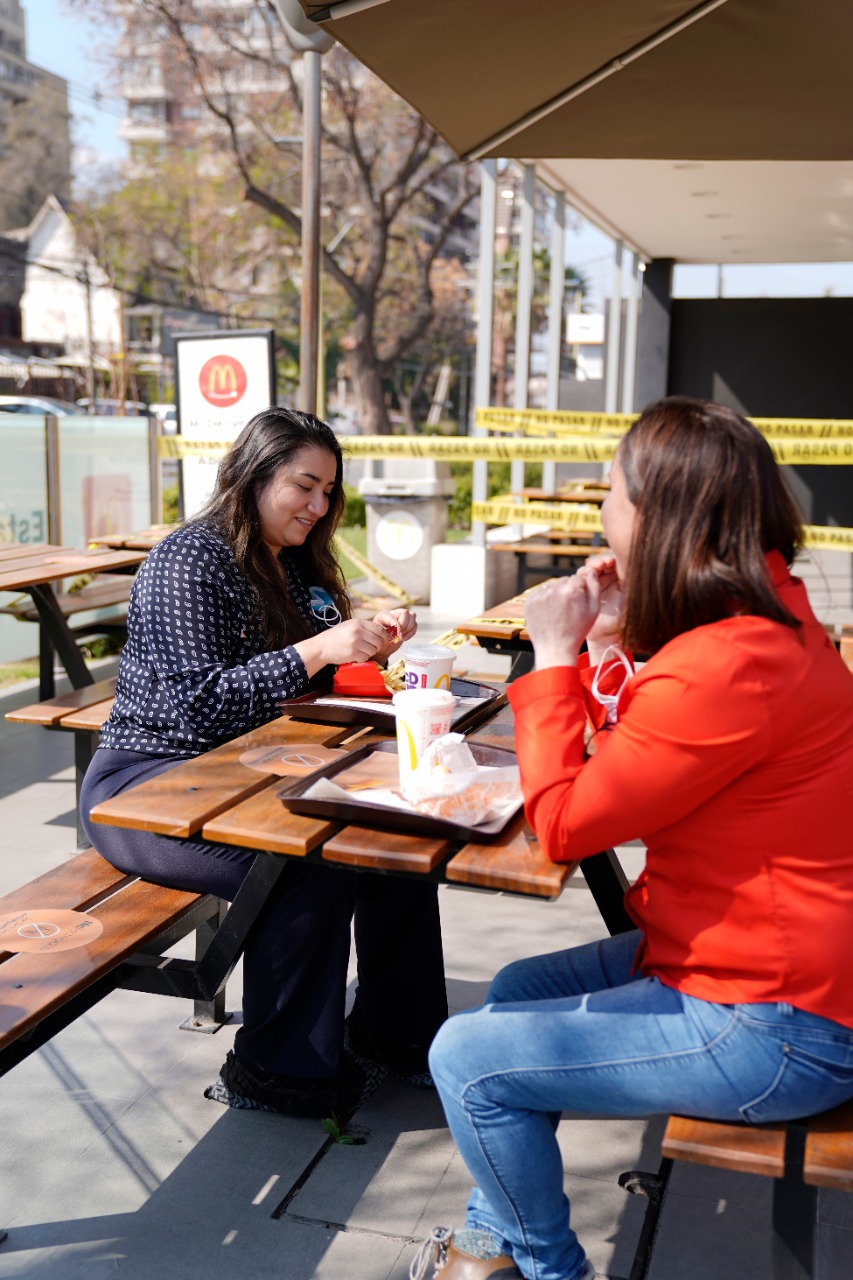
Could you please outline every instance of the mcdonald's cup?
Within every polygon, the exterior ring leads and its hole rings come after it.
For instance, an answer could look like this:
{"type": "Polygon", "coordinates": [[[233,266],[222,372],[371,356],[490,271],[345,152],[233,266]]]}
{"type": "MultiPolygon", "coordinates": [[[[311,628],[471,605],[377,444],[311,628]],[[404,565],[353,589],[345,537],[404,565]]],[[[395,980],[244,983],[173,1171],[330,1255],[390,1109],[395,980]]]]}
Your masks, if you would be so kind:
{"type": "Polygon", "coordinates": [[[457,699],[445,689],[427,688],[413,688],[396,693],[393,698],[396,723],[400,785],[404,794],[420,759],[431,742],[449,732],[452,713],[457,699]]]}
{"type": "Polygon", "coordinates": [[[453,651],[442,646],[430,644],[409,644],[403,652],[405,689],[425,689],[436,688],[449,690],[454,656],[453,651]]]}

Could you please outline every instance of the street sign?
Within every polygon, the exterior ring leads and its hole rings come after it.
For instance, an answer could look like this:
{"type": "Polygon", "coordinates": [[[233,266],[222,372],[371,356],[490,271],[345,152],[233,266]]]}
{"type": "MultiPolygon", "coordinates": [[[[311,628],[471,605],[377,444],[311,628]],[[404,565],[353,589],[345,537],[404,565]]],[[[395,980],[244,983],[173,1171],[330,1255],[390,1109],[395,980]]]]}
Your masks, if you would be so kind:
{"type": "MultiPolygon", "coordinates": [[[[176,362],[176,401],[179,433],[188,440],[214,439],[232,441],[255,414],[276,403],[273,330],[230,331],[215,333],[186,333],[175,336],[176,362]]],[[[182,462],[182,506],[185,517],[195,514],[209,498],[215,483],[217,460],[185,457],[182,462]]]]}

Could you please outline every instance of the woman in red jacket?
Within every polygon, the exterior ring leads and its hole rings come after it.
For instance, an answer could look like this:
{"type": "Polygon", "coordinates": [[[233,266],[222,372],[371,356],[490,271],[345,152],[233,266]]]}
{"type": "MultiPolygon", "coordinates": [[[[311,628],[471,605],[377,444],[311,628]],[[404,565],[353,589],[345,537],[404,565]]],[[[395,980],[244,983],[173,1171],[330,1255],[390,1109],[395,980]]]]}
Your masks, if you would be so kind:
{"type": "Polygon", "coordinates": [[[571,578],[547,584],[529,598],[526,617],[537,661],[510,690],[527,812],[543,847],[554,861],[575,860],[639,836],[647,846],[646,869],[626,897],[637,930],[574,949],[518,962],[496,976],[483,1008],[457,1015],[439,1031],[429,1058],[455,1140],[475,1180],[464,1232],[435,1231],[433,1276],[523,1276],[530,1280],[588,1280],[595,1274],[570,1226],[555,1125],[564,1108],[627,1117],[674,1111],[721,1120],[778,1121],[821,1111],[853,1097],[853,681],[810,609],[803,585],[788,572],[802,538],[799,520],[767,444],[750,422],[723,406],[674,397],[649,406],[620,443],[601,517],[611,550],[571,578]],[[630,650],[649,658],[633,673],[630,650]],[[595,725],[591,751],[585,744],[588,718],[595,725]]]}

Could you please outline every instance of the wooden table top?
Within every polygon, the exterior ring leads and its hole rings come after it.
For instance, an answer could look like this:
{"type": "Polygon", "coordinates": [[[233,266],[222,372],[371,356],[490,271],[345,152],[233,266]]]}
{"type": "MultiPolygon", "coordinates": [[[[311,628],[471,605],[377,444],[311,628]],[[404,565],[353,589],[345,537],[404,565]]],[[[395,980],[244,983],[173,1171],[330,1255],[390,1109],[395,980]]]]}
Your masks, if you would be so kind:
{"type": "MultiPolygon", "coordinates": [[[[501,836],[486,843],[469,844],[396,833],[293,814],[285,809],[276,794],[286,780],[241,765],[239,756],[249,748],[304,743],[351,749],[388,738],[378,731],[317,724],[283,717],[184,763],[93,808],[92,821],[186,838],[192,836],[274,854],[313,857],[356,868],[433,876],[460,884],[550,898],[558,896],[576,864],[554,864],[543,854],[521,813],[501,836]]],[[[490,722],[471,735],[471,740],[511,748],[514,742],[511,709],[505,705],[490,722]]]]}
{"type": "Polygon", "coordinates": [[[608,495],[610,486],[599,485],[594,487],[577,487],[573,486],[554,490],[545,489],[540,487],[525,487],[517,491],[513,491],[513,496],[520,496],[531,501],[577,503],[584,503],[600,506],[608,495]]]}
{"type": "Polygon", "coordinates": [[[525,626],[525,608],[527,600],[536,587],[532,587],[524,592],[456,626],[457,631],[478,638],[502,640],[509,642],[518,640],[529,642],[529,636],[525,626]]]}
{"type": "Polygon", "coordinates": [[[170,532],[179,526],[173,524],[153,525],[144,530],[128,533],[120,533],[100,535],[90,540],[90,545],[120,550],[136,550],[149,551],[170,532]]]}
{"type": "Polygon", "coordinates": [[[39,547],[22,547],[15,549],[15,554],[3,555],[0,559],[0,591],[26,590],[30,586],[42,585],[60,579],[130,567],[144,560],[144,552],[132,550],[109,551],[103,550],[81,550],[44,544],[39,547]]]}

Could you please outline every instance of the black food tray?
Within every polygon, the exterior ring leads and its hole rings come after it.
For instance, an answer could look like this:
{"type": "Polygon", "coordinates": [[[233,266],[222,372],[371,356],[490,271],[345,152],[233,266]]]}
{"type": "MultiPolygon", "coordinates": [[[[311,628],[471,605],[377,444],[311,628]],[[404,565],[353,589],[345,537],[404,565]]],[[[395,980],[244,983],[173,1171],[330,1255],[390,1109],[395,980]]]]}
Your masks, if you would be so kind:
{"type": "MultiPolygon", "coordinates": [[[[330,779],[376,751],[397,754],[397,742],[382,742],[358,750],[284,786],[277,793],[285,808],[298,814],[328,818],[342,823],[394,830],[418,836],[447,838],[461,841],[488,842],[500,834],[518,814],[522,804],[507,817],[499,831],[489,831],[416,812],[410,812],[378,804],[332,799],[306,798],[303,793],[322,777],[330,779]]],[[[478,764],[500,767],[508,767],[518,762],[514,751],[473,742],[468,743],[478,764]]]]}
{"type": "MultiPolygon", "coordinates": [[[[354,698],[350,706],[344,701],[332,705],[319,702],[319,698],[335,696],[330,687],[300,698],[279,702],[278,707],[283,713],[294,719],[341,725],[369,725],[394,732],[395,717],[391,699],[376,699],[375,705],[365,705],[368,700],[354,698]]],[[[486,699],[481,703],[471,708],[455,707],[451,722],[451,732],[467,732],[494,714],[506,701],[506,693],[486,683],[451,677],[450,692],[458,697],[486,699]]]]}

